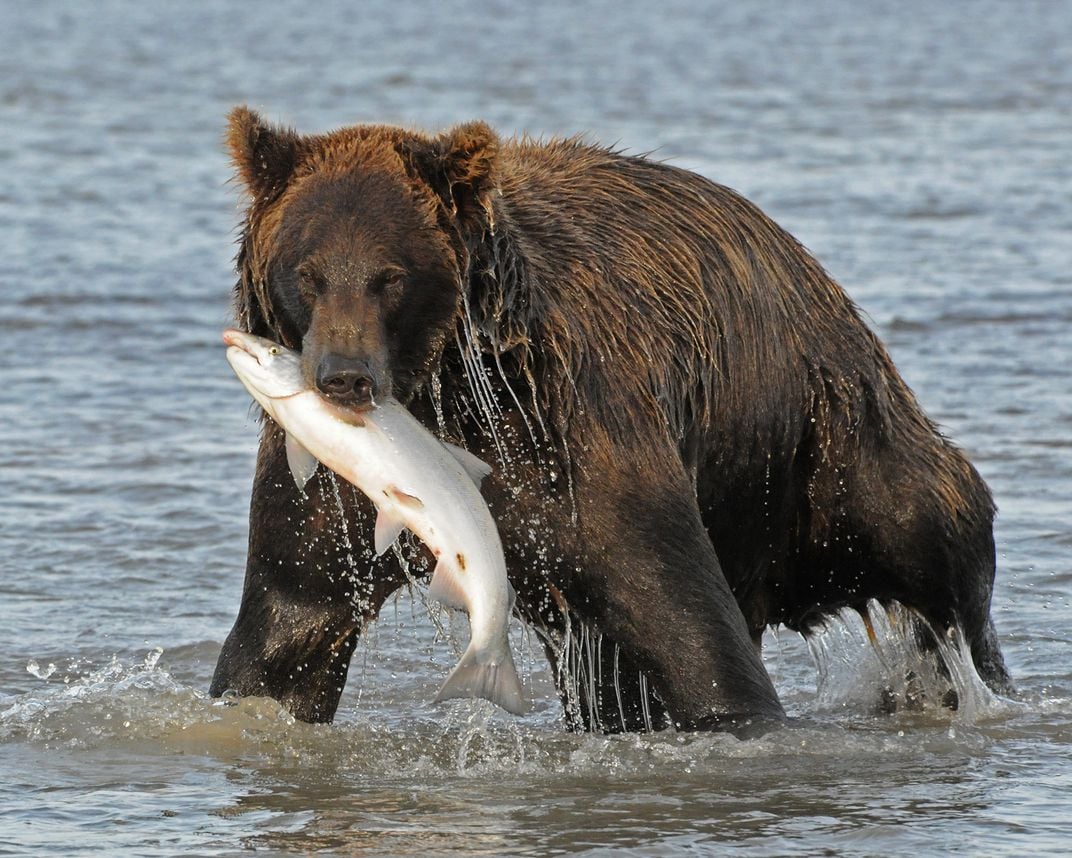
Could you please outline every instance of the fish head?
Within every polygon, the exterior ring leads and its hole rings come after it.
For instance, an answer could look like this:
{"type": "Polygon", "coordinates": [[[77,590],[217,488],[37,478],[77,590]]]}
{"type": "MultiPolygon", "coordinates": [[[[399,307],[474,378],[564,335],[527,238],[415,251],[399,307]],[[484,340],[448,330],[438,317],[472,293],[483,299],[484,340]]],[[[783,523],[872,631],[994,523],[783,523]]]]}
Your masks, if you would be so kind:
{"type": "Polygon", "coordinates": [[[265,338],[233,329],[229,329],[223,332],[223,340],[228,347],[226,357],[235,373],[255,398],[271,413],[271,401],[291,397],[308,389],[301,372],[301,359],[298,353],[265,338]]]}

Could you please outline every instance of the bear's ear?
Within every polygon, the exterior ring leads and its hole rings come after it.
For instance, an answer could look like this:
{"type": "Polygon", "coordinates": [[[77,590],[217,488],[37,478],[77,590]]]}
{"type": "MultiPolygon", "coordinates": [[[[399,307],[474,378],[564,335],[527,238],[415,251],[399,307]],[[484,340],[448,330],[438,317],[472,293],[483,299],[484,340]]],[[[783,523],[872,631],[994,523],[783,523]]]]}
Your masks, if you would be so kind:
{"type": "Polygon", "coordinates": [[[404,152],[417,176],[433,188],[453,215],[463,222],[481,216],[490,222],[491,216],[490,192],[494,186],[494,167],[500,144],[498,136],[486,123],[477,121],[460,125],[429,141],[407,140],[404,152]]]}
{"type": "Polygon", "coordinates": [[[254,199],[272,198],[278,195],[286,186],[300,159],[302,147],[300,137],[292,130],[271,126],[264,122],[257,113],[244,106],[238,106],[230,113],[226,139],[226,144],[240,178],[246,185],[254,199]]]}

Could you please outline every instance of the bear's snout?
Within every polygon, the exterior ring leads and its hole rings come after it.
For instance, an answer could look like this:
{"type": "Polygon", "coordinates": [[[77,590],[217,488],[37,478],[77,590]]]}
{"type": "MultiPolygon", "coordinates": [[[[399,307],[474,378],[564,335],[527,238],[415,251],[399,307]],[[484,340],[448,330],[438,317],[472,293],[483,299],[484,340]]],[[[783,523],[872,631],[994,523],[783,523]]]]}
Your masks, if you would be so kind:
{"type": "Polygon", "coordinates": [[[349,357],[334,353],[327,353],[319,362],[316,372],[316,384],[319,391],[324,395],[348,405],[371,405],[376,391],[376,385],[370,367],[366,361],[349,357]]]}

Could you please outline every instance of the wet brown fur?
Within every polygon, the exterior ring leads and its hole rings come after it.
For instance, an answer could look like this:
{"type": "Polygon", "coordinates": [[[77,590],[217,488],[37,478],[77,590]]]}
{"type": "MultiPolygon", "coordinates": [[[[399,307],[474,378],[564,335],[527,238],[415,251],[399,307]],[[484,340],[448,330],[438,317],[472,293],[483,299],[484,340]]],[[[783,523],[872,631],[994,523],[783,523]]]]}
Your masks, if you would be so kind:
{"type": "MultiPolygon", "coordinates": [[[[515,453],[495,471],[484,491],[500,526],[521,614],[542,636],[554,661],[572,623],[591,627],[615,646],[614,667],[648,675],[654,688],[642,702],[682,726],[716,726],[722,718],[779,717],[781,711],[751,642],[766,625],[784,623],[805,632],[841,606],[861,609],[868,599],[904,601],[940,629],[962,625],[982,675],[997,689],[1010,687],[988,614],[993,572],[992,501],[968,460],[932,425],[845,293],[798,243],[743,197],[692,173],[574,140],[502,140],[484,123],[467,124],[437,137],[383,126],[358,126],[311,137],[268,126],[243,107],[231,117],[227,142],[250,200],[239,252],[235,310],[240,326],[307,351],[327,336],[304,311],[276,306],[293,298],[282,259],[311,227],[333,270],[359,284],[366,274],[347,247],[372,247],[389,256],[401,246],[434,275],[435,285],[411,283],[395,304],[377,303],[334,285],[338,301],[326,315],[343,341],[379,312],[396,326],[383,345],[388,385],[429,425],[492,460],[497,452],[471,380],[475,360],[487,373],[500,430],[515,453]],[[293,216],[298,206],[336,201],[372,215],[334,237],[332,225],[293,216]],[[422,289],[429,303],[406,330],[405,310],[422,289]],[[401,236],[373,239],[381,223],[409,224],[401,236]],[[542,553],[525,542],[536,518],[542,524],[542,553]]],[[[247,673],[266,672],[254,646],[238,655],[239,623],[213,685],[249,692],[247,673]]],[[[602,686],[575,721],[584,727],[638,727],[639,703],[626,714],[602,686]]],[[[283,562],[292,551],[276,537],[251,546],[251,571],[260,554],[283,562]]],[[[276,492],[258,477],[252,516],[276,492]]]]}

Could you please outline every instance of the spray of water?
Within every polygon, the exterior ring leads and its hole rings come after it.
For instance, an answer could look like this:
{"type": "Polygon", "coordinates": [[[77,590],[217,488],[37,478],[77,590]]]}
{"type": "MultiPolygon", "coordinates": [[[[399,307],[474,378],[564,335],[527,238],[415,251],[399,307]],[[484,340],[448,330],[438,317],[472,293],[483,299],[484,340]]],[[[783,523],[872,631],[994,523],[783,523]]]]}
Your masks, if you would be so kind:
{"type": "Polygon", "coordinates": [[[808,637],[808,646],[817,669],[817,705],[819,709],[834,710],[858,707],[863,700],[884,711],[924,711],[947,712],[954,708],[957,720],[972,722],[995,710],[997,700],[976,673],[967,643],[959,629],[954,628],[942,633],[930,628],[919,615],[895,603],[885,607],[872,600],[862,615],[846,608],[829,619],[825,627],[808,637]]]}
{"type": "Polygon", "coordinates": [[[371,594],[373,586],[372,582],[363,578],[359,573],[355,553],[355,548],[350,536],[347,512],[338,478],[333,472],[321,469],[326,472],[326,479],[334,502],[339,524],[338,547],[344,559],[344,573],[351,586],[350,597],[356,617],[371,611],[371,594]]]}

